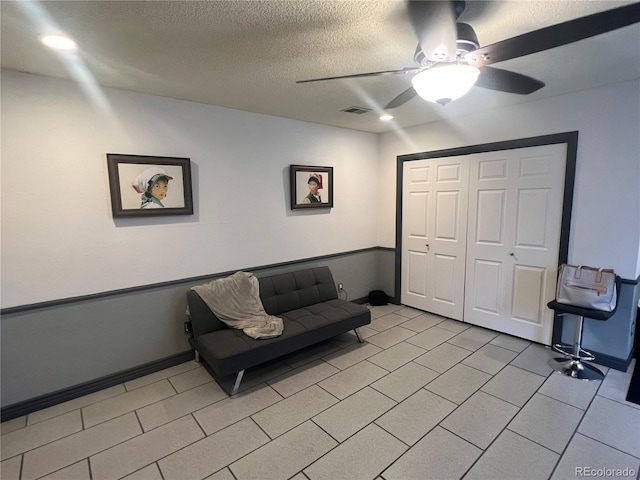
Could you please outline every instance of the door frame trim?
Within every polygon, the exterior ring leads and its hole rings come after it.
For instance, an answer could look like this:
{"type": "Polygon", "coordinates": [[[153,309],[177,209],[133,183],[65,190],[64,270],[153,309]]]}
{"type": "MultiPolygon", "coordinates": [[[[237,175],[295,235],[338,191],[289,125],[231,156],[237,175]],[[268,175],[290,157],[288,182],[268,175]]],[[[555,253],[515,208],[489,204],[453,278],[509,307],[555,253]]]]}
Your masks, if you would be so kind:
{"type": "MultiPolygon", "coordinates": [[[[394,293],[396,302],[401,303],[402,255],[402,219],[403,167],[405,162],[428,159],[523,148],[565,143],[567,147],[561,228],[558,261],[558,265],[567,262],[570,236],[570,228],[574,190],[578,140],[578,130],[561,133],[496,142],[402,155],[397,156],[396,193],[396,232],[394,293]]],[[[559,342],[562,336],[562,322],[554,315],[552,339],[553,344],[559,342]]]]}

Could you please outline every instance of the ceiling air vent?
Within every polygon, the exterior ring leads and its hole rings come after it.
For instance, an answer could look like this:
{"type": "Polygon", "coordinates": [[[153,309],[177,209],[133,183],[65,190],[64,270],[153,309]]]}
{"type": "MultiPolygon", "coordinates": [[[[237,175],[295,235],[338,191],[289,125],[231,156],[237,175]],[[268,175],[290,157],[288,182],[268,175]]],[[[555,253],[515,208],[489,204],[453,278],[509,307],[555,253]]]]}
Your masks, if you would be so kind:
{"type": "Polygon", "coordinates": [[[367,108],[355,106],[353,106],[340,110],[343,112],[357,114],[364,114],[369,112],[372,110],[367,108]]]}

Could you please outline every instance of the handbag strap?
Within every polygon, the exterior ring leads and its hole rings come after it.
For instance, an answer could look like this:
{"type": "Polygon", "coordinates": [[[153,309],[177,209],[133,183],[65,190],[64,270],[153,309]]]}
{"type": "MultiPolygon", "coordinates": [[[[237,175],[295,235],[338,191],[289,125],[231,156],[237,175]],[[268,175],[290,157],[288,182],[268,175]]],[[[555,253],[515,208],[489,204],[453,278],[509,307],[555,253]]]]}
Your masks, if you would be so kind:
{"type": "MultiPolygon", "coordinates": [[[[613,269],[604,269],[601,267],[597,268],[593,267],[586,267],[582,265],[579,265],[575,267],[574,275],[574,279],[578,280],[581,279],[582,273],[582,269],[585,268],[589,270],[593,270],[597,271],[595,281],[597,283],[602,283],[603,279],[603,273],[610,273],[615,274],[613,269]]],[[[566,265],[569,266],[571,265],[566,265]]]]}
{"type": "Polygon", "coordinates": [[[603,270],[602,268],[598,268],[596,276],[596,283],[601,283],[602,281],[602,274],[603,270]]]}
{"type": "Polygon", "coordinates": [[[574,274],[574,278],[576,279],[580,279],[581,277],[582,269],[582,265],[578,265],[580,266],[577,266],[575,271],[574,274]]]}

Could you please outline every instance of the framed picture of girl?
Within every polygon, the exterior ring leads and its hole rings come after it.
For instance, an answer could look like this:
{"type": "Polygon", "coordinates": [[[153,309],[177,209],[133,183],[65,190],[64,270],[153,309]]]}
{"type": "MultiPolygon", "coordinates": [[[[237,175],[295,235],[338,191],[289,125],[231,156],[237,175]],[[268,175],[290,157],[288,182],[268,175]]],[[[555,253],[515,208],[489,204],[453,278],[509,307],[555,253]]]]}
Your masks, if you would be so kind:
{"type": "Polygon", "coordinates": [[[290,171],[291,193],[291,209],[333,208],[333,167],[290,165],[290,171]]]}
{"type": "Polygon", "coordinates": [[[166,215],[186,215],[193,214],[192,190],[190,162],[190,158],[144,156],[136,155],[113,154],[109,153],[107,157],[107,164],[113,217],[155,216],[166,215]]]}

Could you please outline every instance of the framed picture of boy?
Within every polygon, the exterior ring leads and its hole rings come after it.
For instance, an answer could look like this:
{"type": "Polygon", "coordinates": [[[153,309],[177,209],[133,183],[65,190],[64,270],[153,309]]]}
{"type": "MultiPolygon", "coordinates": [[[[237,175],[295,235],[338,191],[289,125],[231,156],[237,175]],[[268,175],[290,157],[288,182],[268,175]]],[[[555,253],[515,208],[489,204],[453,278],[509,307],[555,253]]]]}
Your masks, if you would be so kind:
{"type": "Polygon", "coordinates": [[[333,167],[290,165],[291,199],[291,209],[333,208],[333,167]]]}
{"type": "Polygon", "coordinates": [[[123,217],[173,215],[188,215],[193,213],[192,188],[190,162],[190,158],[144,156],[136,155],[113,154],[109,153],[107,159],[112,212],[114,218],[123,217]]]}

